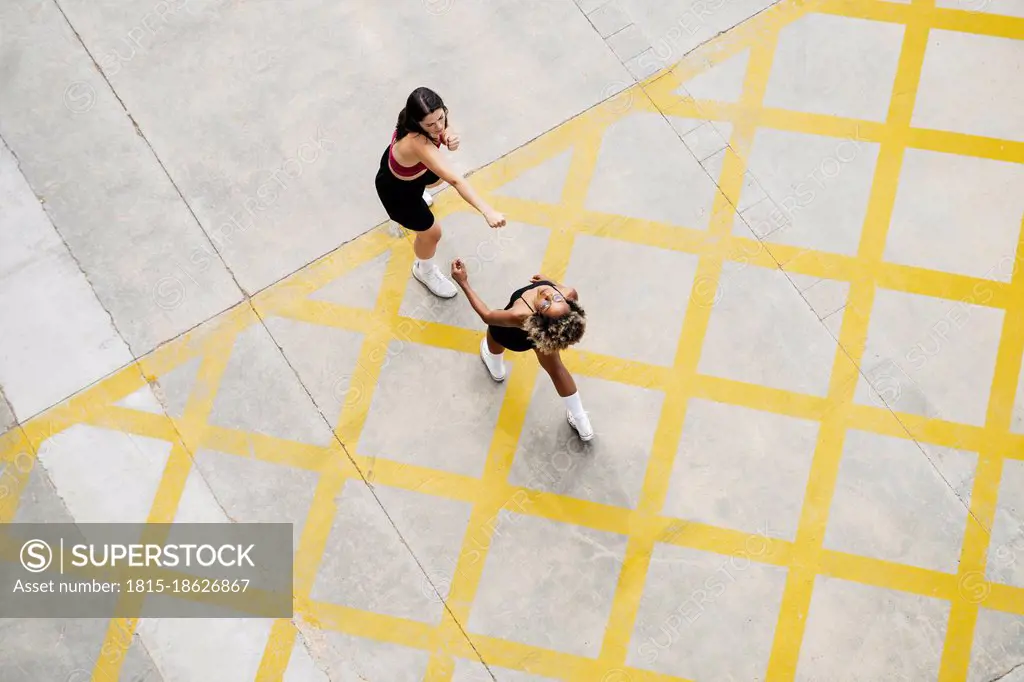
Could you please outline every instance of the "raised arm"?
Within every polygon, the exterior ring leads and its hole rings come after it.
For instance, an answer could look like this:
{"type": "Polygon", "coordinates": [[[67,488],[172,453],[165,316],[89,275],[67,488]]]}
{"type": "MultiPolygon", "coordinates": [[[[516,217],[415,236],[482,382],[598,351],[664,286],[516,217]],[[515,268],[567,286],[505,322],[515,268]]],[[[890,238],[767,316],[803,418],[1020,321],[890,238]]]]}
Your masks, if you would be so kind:
{"type": "Polygon", "coordinates": [[[424,140],[422,145],[417,145],[417,150],[422,162],[440,178],[456,189],[462,198],[475,208],[483,215],[490,226],[494,228],[503,227],[506,223],[504,216],[496,211],[479,196],[465,178],[449,166],[440,150],[431,143],[424,140]]]}
{"type": "Polygon", "coordinates": [[[490,309],[470,286],[464,264],[457,258],[452,265],[452,278],[462,289],[474,310],[485,324],[502,327],[520,327],[525,319],[526,315],[508,310],[498,309],[490,309]]]}
{"type": "Polygon", "coordinates": [[[472,288],[467,281],[459,283],[474,310],[485,324],[501,327],[521,327],[524,318],[522,314],[508,310],[488,308],[472,288]]]}
{"type": "Polygon", "coordinates": [[[552,278],[542,274],[536,274],[531,277],[531,282],[537,282],[543,280],[553,283],[558,290],[567,298],[574,301],[578,301],[578,294],[574,287],[568,287],[565,285],[557,282],[552,278]]]}

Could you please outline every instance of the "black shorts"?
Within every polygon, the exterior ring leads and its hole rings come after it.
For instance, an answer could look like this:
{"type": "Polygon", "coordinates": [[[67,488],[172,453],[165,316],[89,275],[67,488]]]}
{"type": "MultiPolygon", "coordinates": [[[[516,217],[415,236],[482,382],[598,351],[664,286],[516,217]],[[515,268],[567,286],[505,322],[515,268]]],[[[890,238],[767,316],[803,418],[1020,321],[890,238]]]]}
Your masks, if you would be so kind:
{"type": "MultiPolygon", "coordinates": [[[[537,349],[525,329],[517,327],[505,327],[488,325],[488,330],[492,338],[509,351],[518,352],[524,352],[537,349]]],[[[547,280],[539,280],[521,288],[512,293],[504,310],[510,310],[518,299],[528,290],[544,285],[554,286],[554,283],[547,280]]]]}
{"type": "Polygon", "coordinates": [[[509,351],[518,352],[524,352],[535,349],[535,345],[523,328],[503,327],[489,325],[488,329],[493,339],[509,351]]]}
{"type": "Polygon", "coordinates": [[[439,179],[434,173],[429,170],[421,176],[413,180],[402,180],[394,176],[388,165],[388,149],[385,149],[375,180],[375,184],[378,196],[390,219],[409,230],[420,232],[430,229],[435,224],[435,218],[423,198],[423,193],[428,185],[436,183],[439,179]]]}

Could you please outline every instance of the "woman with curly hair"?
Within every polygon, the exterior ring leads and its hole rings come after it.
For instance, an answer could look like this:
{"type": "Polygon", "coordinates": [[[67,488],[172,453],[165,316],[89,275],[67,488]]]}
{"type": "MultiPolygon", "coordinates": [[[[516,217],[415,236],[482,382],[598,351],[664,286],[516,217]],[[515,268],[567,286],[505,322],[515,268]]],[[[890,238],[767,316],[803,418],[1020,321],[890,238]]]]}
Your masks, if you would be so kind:
{"type": "Polygon", "coordinates": [[[440,96],[429,88],[419,87],[410,94],[405,106],[399,114],[391,142],[383,153],[375,180],[377,194],[390,219],[417,234],[413,246],[416,258],[412,268],[412,275],[438,297],[453,298],[458,290],[441,272],[432,259],[442,235],[441,228],[430,209],[432,198],[427,189],[447,182],[471,205],[483,215],[491,228],[505,226],[505,218],[480,198],[462,175],[454,171],[445,161],[439,149],[443,143],[451,151],[458,150],[460,139],[448,127],[448,110],[440,96]]]}
{"type": "Polygon", "coordinates": [[[463,290],[474,310],[488,327],[480,346],[480,356],[494,381],[503,381],[507,374],[503,359],[504,350],[515,352],[534,351],[542,368],[548,373],[559,395],[564,399],[567,409],[567,420],[585,442],[593,439],[594,431],[584,410],[573,378],[561,360],[560,351],[579,342],[585,332],[586,320],[585,312],[578,302],[578,293],[574,288],[558,284],[539,274],[532,276],[531,284],[514,291],[503,310],[490,310],[470,287],[465,266],[461,259],[456,259],[451,266],[452,277],[463,290]]]}

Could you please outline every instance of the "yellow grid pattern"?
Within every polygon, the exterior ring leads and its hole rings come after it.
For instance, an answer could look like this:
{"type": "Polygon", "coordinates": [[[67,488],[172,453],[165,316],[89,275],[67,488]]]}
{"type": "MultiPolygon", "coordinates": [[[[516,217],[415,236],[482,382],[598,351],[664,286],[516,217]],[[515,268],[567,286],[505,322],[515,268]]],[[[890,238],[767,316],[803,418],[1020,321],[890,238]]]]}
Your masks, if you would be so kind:
{"type": "MultiPolygon", "coordinates": [[[[1024,615],[1024,590],[983,580],[1004,459],[1024,459],[1024,436],[1009,432],[1024,346],[1024,270],[1016,260],[1010,284],[883,262],[882,256],[904,152],[909,147],[1024,163],[1024,143],[911,127],[910,121],[930,29],[945,29],[1024,40],[1024,19],[937,8],[932,0],[915,0],[908,5],[872,0],[786,0],[692,53],[682,61],[473,175],[474,186],[511,219],[551,229],[541,271],[561,279],[577,235],[595,235],[695,254],[700,261],[672,368],[660,367],[577,350],[565,355],[572,372],[662,391],[665,397],[637,509],[630,510],[509,485],[507,478],[539,368],[530,356],[516,357],[481,479],[397,463],[353,450],[365,422],[388,342],[395,339],[476,354],[479,332],[401,317],[399,310],[413,256],[407,241],[389,238],[383,225],[261,294],[0,438],[0,461],[7,462],[9,495],[0,497],[0,522],[11,522],[30,469],[24,465],[48,438],[75,424],[88,424],[170,441],[172,450],[148,520],[167,523],[174,518],[196,449],[205,448],[319,472],[319,480],[295,558],[296,618],[314,626],[430,651],[426,682],[451,681],[456,657],[476,660],[478,652],[489,664],[576,682],[682,680],[625,665],[652,550],[659,542],[740,557],[754,536],[724,528],[680,521],[660,514],[690,398],[703,398],[821,422],[796,540],[762,539],[767,549],[752,560],[789,568],[767,674],[770,681],[793,680],[816,576],[829,576],[950,601],[952,605],[939,680],[965,680],[979,607],[1024,615]],[[496,515],[503,509],[628,536],[627,548],[599,657],[590,659],[470,633],[471,645],[463,632],[478,588],[496,515]],[[846,430],[860,429],[979,453],[968,523],[956,576],[823,549],[822,544],[846,430]],[[310,595],[336,511],[334,502],[347,480],[371,476],[375,482],[468,502],[473,508],[442,621],[436,626],[311,600],[310,595]],[[906,414],[852,403],[875,291],[882,288],[957,300],[972,299],[979,285],[994,294],[985,305],[1006,310],[985,425],[980,427],[906,414]],[[821,398],[698,374],[696,370],[720,272],[726,259],[768,268],[849,282],[850,290],[827,397],[821,398]],[[269,314],[365,334],[349,394],[334,432],[342,446],[318,447],[206,423],[237,335],[269,314]],[[760,242],[731,233],[753,134],[763,127],[878,142],[880,150],[858,253],[852,257],[760,242]],[[583,206],[605,129],[633,111],[651,111],[734,123],[707,232],[591,211],[583,206]],[[781,28],[812,11],[903,24],[906,28],[887,120],[881,123],[774,109],[761,104],[781,28]],[[196,356],[203,360],[183,417],[177,419],[119,407],[113,404],[196,356]],[[742,97],[737,104],[685,100],[672,93],[687,79],[747,48],[752,49],[742,97]],[[310,300],[307,295],[387,250],[391,258],[373,311],[310,300]],[[559,206],[493,195],[495,189],[571,147],[573,157],[559,206]]],[[[283,618],[274,624],[256,680],[280,680],[288,665],[298,629],[283,618]]],[[[113,619],[92,679],[116,680],[136,624],[135,619],[113,619]]],[[[434,208],[440,218],[468,208],[446,191],[434,208]]]]}

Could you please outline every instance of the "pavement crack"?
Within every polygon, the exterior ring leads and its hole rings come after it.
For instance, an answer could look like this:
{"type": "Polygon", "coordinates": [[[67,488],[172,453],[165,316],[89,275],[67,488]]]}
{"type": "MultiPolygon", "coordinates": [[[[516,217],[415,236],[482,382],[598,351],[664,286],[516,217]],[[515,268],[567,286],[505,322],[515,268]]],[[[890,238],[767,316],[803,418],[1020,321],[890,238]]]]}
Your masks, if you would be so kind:
{"type": "Polygon", "coordinates": [[[112,328],[127,350],[134,361],[138,359],[119,328],[114,317],[98,294],[96,288],[85,269],[73,251],[48,210],[45,198],[38,194],[22,171],[19,156],[0,134],[0,141],[14,160],[17,171],[25,183],[29,187],[40,203],[40,208],[43,212],[49,225],[60,240],[69,257],[89,287],[100,308],[104,311],[112,328]]]}
{"type": "MultiPolygon", "coordinates": [[[[438,587],[431,578],[427,570],[391,516],[371,483],[367,473],[360,468],[346,445],[342,441],[314,398],[312,392],[303,381],[301,376],[272,332],[250,299],[248,302],[253,312],[275,346],[314,408],[327,426],[334,440],[339,446],[378,505],[400,541],[416,564],[426,582],[434,593],[479,659],[490,674],[490,669],[484,661],[481,653],[474,644],[440,592],[438,587]]],[[[298,628],[300,628],[294,617],[292,623],[298,628]]]]}
{"type": "Polygon", "coordinates": [[[72,23],[58,0],[54,0],[55,5],[69,28],[88,56],[97,72],[107,85],[111,93],[119,103],[138,136],[143,141],[167,179],[197,225],[240,292],[244,296],[248,296],[245,290],[199,219],[191,205],[134,117],[116,90],[79,33],[72,23]]]}
{"type": "Polygon", "coordinates": [[[1024,667],[1024,661],[1015,665],[1009,669],[1005,672],[994,677],[989,679],[987,682],[998,682],[998,680],[1002,680],[1015,671],[1023,667],[1024,667]]]}
{"type": "Polygon", "coordinates": [[[6,430],[2,430],[4,426],[0,425],[0,435],[6,431],[20,426],[18,417],[13,408],[13,406],[10,401],[6,397],[2,385],[0,385],[0,402],[5,406],[7,411],[11,416],[12,422],[6,430]]]}

